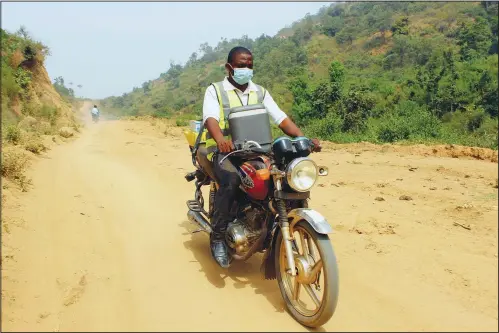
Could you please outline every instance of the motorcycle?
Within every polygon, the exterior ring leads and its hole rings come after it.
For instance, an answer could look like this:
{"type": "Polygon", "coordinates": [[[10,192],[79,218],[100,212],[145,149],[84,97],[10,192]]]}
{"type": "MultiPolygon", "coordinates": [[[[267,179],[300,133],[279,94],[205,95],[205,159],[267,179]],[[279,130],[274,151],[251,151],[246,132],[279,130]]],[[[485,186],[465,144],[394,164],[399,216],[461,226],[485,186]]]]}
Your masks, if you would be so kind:
{"type": "Polygon", "coordinates": [[[97,123],[99,120],[99,114],[93,114],[92,112],[92,119],[94,123],[97,123]]]}
{"type": "MultiPolygon", "coordinates": [[[[295,138],[279,137],[267,148],[253,140],[233,141],[236,149],[224,157],[234,159],[240,162],[238,169],[242,182],[232,208],[235,219],[227,225],[226,240],[232,260],[245,261],[257,253],[264,253],[260,269],[265,279],[276,279],[287,309],[293,318],[304,326],[315,328],[325,324],[334,314],[338,299],[338,267],[332,244],[328,235],[333,231],[326,219],[318,212],[308,207],[309,193],[319,177],[327,176],[329,170],[324,166],[318,166],[309,156],[314,149],[313,142],[307,138],[295,138]]],[[[201,126],[196,142],[191,146],[192,162],[196,170],[185,175],[185,179],[189,182],[195,181],[195,199],[187,201],[189,221],[195,224],[199,229],[193,232],[203,232],[210,234],[212,229],[209,221],[214,212],[215,196],[219,186],[214,176],[212,164],[207,158],[208,150],[200,141],[204,127],[201,126]],[[204,200],[201,188],[209,185],[208,210],[205,210],[204,200]]]]}

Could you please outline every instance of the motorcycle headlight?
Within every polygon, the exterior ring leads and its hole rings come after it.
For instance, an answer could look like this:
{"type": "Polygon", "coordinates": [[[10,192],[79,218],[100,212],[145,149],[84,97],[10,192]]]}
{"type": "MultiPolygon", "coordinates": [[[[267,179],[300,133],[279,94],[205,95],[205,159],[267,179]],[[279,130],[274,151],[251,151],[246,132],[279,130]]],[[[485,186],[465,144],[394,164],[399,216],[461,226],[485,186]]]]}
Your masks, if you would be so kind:
{"type": "Polygon", "coordinates": [[[290,187],[296,191],[301,192],[305,192],[310,190],[314,185],[318,177],[318,173],[317,166],[314,161],[308,158],[297,158],[291,162],[287,168],[286,174],[288,183],[290,187]]]}

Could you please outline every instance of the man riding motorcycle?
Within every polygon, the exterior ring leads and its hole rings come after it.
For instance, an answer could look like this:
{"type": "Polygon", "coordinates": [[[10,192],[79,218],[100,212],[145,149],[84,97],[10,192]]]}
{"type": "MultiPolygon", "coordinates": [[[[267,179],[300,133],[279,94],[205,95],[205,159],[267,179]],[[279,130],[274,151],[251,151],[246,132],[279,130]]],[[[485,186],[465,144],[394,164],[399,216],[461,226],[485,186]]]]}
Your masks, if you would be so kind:
{"type": "MultiPolygon", "coordinates": [[[[230,259],[224,235],[229,222],[234,219],[230,211],[235,196],[241,181],[236,168],[230,158],[223,159],[226,154],[234,150],[234,146],[227,133],[228,124],[224,118],[224,103],[230,108],[261,103],[265,106],[272,120],[284,133],[293,138],[304,136],[302,132],[294,123],[277,105],[267,90],[251,81],[253,74],[253,57],[251,52],[246,48],[240,46],[232,49],[229,53],[225,67],[229,75],[223,81],[214,83],[206,89],[203,105],[203,119],[204,125],[208,132],[206,143],[206,147],[210,153],[207,158],[212,161],[214,174],[220,186],[216,193],[214,214],[211,219],[212,231],[210,235],[210,245],[212,256],[219,265],[224,268],[229,267],[230,259]]],[[[318,139],[313,139],[315,150],[320,152],[320,145],[318,139]]]]}

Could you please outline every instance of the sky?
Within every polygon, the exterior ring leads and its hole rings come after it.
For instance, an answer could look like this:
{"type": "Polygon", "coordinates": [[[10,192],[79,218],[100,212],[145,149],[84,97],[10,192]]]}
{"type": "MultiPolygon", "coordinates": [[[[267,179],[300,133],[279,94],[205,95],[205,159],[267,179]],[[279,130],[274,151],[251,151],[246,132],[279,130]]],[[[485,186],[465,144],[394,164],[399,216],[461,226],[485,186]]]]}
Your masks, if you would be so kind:
{"type": "Polygon", "coordinates": [[[2,2],[1,24],[3,29],[13,33],[23,24],[33,37],[49,47],[52,53],[46,60],[46,68],[51,79],[61,76],[68,82],[72,82],[77,96],[99,99],[114,95],[120,95],[140,86],[146,81],[158,78],[160,73],[167,71],[172,60],[183,64],[193,52],[199,52],[199,46],[207,41],[213,47],[224,37],[229,40],[247,35],[251,38],[259,37],[262,33],[273,35],[286,26],[304,17],[307,13],[314,14],[323,6],[332,2],[62,2],[2,2]],[[75,88],[79,84],[83,85],[81,89],[75,88]]]}

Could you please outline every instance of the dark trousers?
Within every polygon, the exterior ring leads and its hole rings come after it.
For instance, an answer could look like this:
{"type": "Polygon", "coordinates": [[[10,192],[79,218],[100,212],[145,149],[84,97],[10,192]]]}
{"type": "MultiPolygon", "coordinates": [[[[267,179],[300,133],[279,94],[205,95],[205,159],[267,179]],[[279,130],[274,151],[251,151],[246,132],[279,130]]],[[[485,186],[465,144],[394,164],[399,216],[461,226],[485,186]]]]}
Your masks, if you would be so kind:
{"type": "Polygon", "coordinates": [[[233,204],[238,188],[241,182],[238,172],[232,161],[226,158],[220,166],[220,162],[224,156],[223,154],[216,154],[213,158],[213,168],[216,179],[219,185],[219,188],[216,194],[215,199],[214,212],[211,221],[213,231],[212,235],[212,239],[223,240],[228,223],[236,217],[231,212],[231,208],[233,204]]]}

